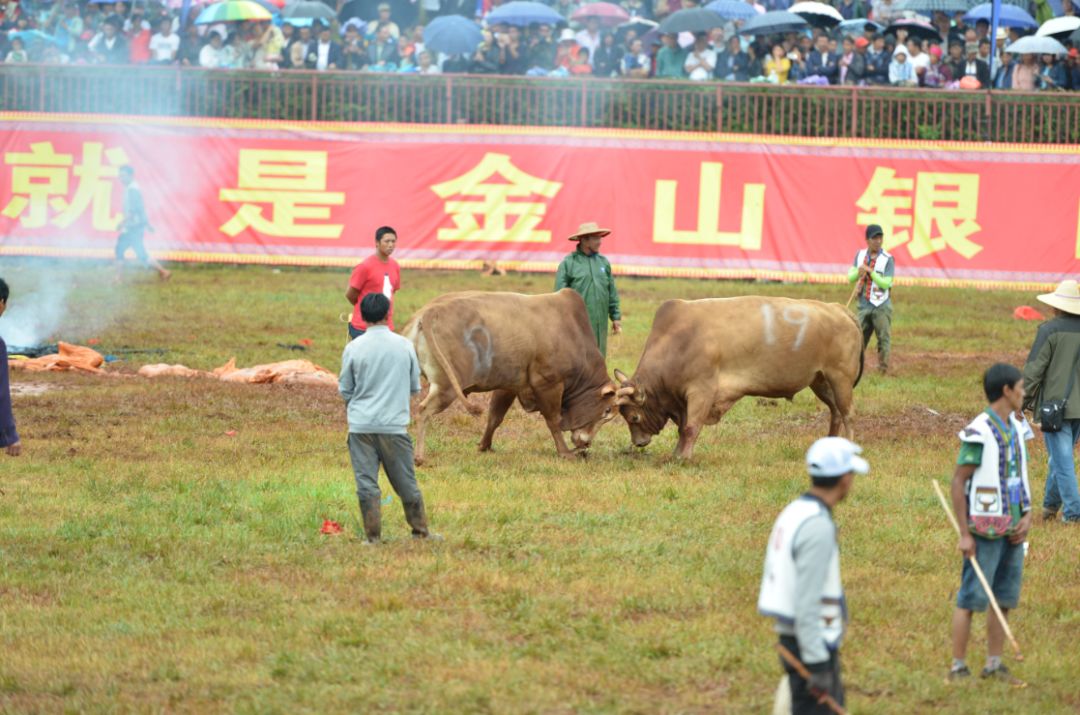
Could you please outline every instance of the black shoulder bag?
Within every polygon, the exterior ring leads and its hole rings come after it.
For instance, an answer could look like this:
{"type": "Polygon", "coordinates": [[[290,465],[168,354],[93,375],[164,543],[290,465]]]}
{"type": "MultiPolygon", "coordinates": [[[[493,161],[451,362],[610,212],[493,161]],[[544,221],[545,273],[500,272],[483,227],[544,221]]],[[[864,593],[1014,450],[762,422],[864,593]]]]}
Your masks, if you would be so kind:
{"type": "Polygon", "coordinates": [[[1063,399],[1052,401],[1046,401],[1041,404],[1038,411],[1038,416],[1042,432],[1058,432],[1063,428],[1067,401],[1070,395],[1074,384],[1077,367],[1080,362],[1080,350],[1073,363],[1063,399]]]}

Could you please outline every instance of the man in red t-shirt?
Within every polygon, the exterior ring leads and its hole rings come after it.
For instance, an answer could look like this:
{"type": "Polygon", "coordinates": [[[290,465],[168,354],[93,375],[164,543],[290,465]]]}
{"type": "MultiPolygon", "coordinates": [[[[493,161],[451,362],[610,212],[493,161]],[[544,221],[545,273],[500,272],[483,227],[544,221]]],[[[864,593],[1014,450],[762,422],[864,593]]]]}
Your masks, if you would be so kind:
{"type": "Polygon", "coordinates": [[[391,257],[396,245],[397,237],[395,230],[387,225],[377,229],[375,236],[376,252],[355,267],[351,276],[346,294],[347,300],[354,306],[353,314],[348,327],[350,341],[363,334],[367,327],[361,316],[359,306],[364,296],[373,293],[383,293],[391,302],[388,324],[392,331],[393,295],[401,288],[399,264],[391,257]]]}

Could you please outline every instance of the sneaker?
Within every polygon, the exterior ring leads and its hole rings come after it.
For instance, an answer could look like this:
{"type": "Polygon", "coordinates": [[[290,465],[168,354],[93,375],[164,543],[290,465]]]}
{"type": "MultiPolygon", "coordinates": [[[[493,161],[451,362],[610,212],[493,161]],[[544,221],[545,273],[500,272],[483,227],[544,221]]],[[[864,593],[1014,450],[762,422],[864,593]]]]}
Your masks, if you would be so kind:
{"type": "Polygon", "coordinates": [[[982,671],[980,677],[984,679],[992,678],[999,681],[1004,682],[1013,687],[1021,688],[1026,687],[1026,683],[1012,675],[1005,665],[1001,665],[992,670],[985,668],[982,671]]]}
{"type": "Polygon", "coordinates": [[[946,683],[953,683],[961,681],[971,677],[971,671],[966,665],[965,666],[950,671],[946,679],[946,683]]]}

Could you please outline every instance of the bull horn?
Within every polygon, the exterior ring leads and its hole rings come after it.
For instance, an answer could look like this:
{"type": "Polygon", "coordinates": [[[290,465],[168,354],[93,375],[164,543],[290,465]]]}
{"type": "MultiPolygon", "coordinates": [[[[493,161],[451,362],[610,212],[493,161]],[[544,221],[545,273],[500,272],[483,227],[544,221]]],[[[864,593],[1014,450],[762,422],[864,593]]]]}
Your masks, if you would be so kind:
{"type": "Polygon", "coordinates": [[[635,386],[626,386],[618,389],[615,394],[617,398],[622,398],[629,397],[633,395],[635,391],[635,386]]]}
{"type": "Polygon", "coordinates": [[[630,381],[629,377],[619,369],[614,369],[614,376],[617,382],[624,385],[630,381]]]}

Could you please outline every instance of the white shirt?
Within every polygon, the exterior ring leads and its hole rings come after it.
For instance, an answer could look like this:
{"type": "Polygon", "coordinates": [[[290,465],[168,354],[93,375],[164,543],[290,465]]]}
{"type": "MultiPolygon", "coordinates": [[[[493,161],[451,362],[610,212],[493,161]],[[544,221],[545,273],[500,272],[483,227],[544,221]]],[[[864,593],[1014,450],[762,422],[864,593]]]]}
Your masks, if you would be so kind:
{"type": "Polygon", "coordinates": [[[601,45],[601,37],[599,33],[595,35],[590,34],[587,30],[583,29],[576,34],[575,39],[579,46],[588,49],[590,58],[594,55],[596,51],[601,45]]]}
{"type": "Polygon", "coordinates": [[[204,68],[220,68],[223,64],[222,51],[224,47],[217,49],[208,43],[201,50],[199,56],[199,65],[204,68]]]}
{"type": "Polygon", "coordinates": [[[180,39],[178,35],[170,33],[171,34],[167,37],[159,33],[153,35],[150,40],[149,47],[153,60],[160,62],[170,62],[174,60],[180,45],[180,39]]]}
{"type": "Polygon", "coordinates": [[[694,50],[691,50],[684,63],[684,68],[688,73],[690,80],[701,81],[712,79],[713,74],[712,70],[715,68],[717,60],[716,51],[709,47],[707,47],[696,56],[694,50]],[[700,66],[701,60],[704,60],[706,67],[700,66]]]}
{"type": "Polygon", "coordinates": [[[918,56],[913,55],[909,56],[909,61],[916,73],[921,68],[925,70],[930,68],[930,54],[925,52],[920,52],[918,56]]]}
{"type": "Polygon", "coordinates": [[[320,41],[317,44],[317,53],[316,70],[326,70],[328,66],[328,62],[329,50],[331,46],[330,42],[324,43],[320,41]]]}

